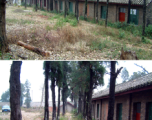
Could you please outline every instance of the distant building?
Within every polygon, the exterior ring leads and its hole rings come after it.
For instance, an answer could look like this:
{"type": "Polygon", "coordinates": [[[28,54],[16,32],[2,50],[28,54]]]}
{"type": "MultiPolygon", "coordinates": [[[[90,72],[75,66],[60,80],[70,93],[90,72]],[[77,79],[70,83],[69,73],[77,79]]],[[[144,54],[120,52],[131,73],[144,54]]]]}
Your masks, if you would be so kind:
{"type": "MultiPolygon", "coordinates": [[[[115,22],[127,22],[128,16],[128,6],[129,0],[109,0],[108,21],[115,22]]],[[[131,4],[130,13],[129,12],[130,20],[129,18],[130,23],[134,23],[136,25],[142,25],[143,21],[143,2],[144,0],[131,0],[131,4]]],[[[97,0],[88,0],[87,13],[87,17],[90,18],[96,18],[96,8],[97,0]]],[[[99,20],[105,20],[106,16],[106,4],[107,0],[99,0],[98,11],[98,16],[99,20]]],[[[146,6],[147,6],[146,23],[147,25],[152,24],[152,0],[146,0],[147,1],[146,6]]],[[[53,0],[53,4],[50,5],[52,10],[59,10],[59,7],[61,11],[64,12],[65,8],[65,0],[61,0],[59,6],[59,1],[57,0],[53,0]]],[[[84,16],[85,8],[85,0],[78,0],[79,2],[79,7],[78,5],[79,11],[79,16],[84,16]]],[[[74,0],[69,0],[67,4],[68,9],[70,13],[75,13],[75,7],[76,1],[74,0]]],[[[40,4],[40,0],[38,0],[38,4],[46,9],[47,5],[47,0],[41,0],[41,2],[40,4]]],[[[31,4],[35,4],[35,0],[32,0],[31,4]]],[[[27,0],[27,3],[30,4],[30,0],[27,0]]],[[[22,0],[24,1],[26,0],[22,0]]]]}
{"type": "MultiPolygon", "coordinates": [[[[152,73],[151,73],[144,76],[127,82],[120,84],[116,85],[115,90],[115,99],[114,116],[114,120],[152,120],[152,73]]],[[[107,120],[108,112],[109,93],[109,89],[108,88],[104,90],[93,95],[92,102],[92,115],[95,120],[107,120]]]]}
{"type": "MultiPolygon", "coordinates": [[[[70,102],[67,102],[66,106],[65,104],[65,112],[72,112],[72,111],[74,108],[74,103],[70,102]]],[[[63,103],[61,103],[60,108],[60,113],[63,113],[63,103]]]]}

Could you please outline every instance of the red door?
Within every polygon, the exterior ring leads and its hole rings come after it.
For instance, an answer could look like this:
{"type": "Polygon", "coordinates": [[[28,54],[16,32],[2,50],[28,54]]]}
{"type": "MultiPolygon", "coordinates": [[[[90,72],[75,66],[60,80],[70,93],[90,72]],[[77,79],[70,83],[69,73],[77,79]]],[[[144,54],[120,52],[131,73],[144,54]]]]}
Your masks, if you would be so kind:
{"type": "Polygon", "coordinates": [[[120,8],[119,13],[119,22],[124,22],[125,20],[125,8],[120,8]]]}

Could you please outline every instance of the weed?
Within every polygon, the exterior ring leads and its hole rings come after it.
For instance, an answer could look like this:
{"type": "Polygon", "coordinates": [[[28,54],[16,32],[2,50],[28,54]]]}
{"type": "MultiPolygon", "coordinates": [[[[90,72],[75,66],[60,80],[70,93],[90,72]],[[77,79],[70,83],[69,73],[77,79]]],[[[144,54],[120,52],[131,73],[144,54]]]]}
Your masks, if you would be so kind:
{"type": "Polygon", "coordinates": [[[48,31],[52,30],[51,29],[51,28],[48,24],[46,27],[47,32],[48,31]]]}
{"type": "Polygon", "coordinates": [[[75,19],[70,21],[70,25],[75,27],[76,25],[77,27],[77,19],[75,17],[75,19]]]}
{"type": "Polygon", "coordinates": [[[151,44],[150,40],[149,40],[144,37],[142,37],[142,42],[146,44],[151,44]]]}
{"type": "Polygon", "coordinates": [[[148,25],[148,27],[146,27],[145,32],[146,36],[152,39],[152,25],[148,25]]]}
{"type": "Polygon", "coordinates": [[[43,12],[42,15],[47,16],[47,13],[45,12],[43,12]]]}
{"type": "Polygon", "coordinates": [[[79,18],[80,20],[84,20],[84,16],[80,16],[79,18]]]}
{"type": "Polygon", "coordinates": [[[119,38],[121,39],[125,38],[125,32],[121,30],[119,32],[119,38]]]}
{"type": "Polygon", "coordinates": [[[58,119],[61,120],[68,120],[68,118],[64,116],[62,116],[58,119]]]}

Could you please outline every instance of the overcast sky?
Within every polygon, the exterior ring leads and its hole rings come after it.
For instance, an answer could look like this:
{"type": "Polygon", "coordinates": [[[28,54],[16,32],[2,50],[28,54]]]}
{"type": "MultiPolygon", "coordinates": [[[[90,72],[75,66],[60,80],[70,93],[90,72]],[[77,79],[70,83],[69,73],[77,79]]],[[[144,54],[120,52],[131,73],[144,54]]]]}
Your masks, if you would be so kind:
{"type": "MultiPolygon", "coordinates": [[[[24,82],[28,79],[31,84],[31,92],[30,90],[32,100],[33,102],[37,102],[41,101],[41,96],[42,92],[41,90],[44,83],[43,66],[43,61],[23,61],[21,68],[21,83],[26,83],[24,82]]],[[[6,91],[9,87],[9,85],[10,69],[12,62],[12,61],[0,61],[0,95],[0,99],[2,94],[2,93],[6,91]]],[[[136,63],[143,66],[144,67],[150,72],[152,72],[152,66],[151,68],[152,61],[119,61],[117,65],[116,64],[117,68],[124,67],[126,67],[129,72],[129,76],[131,76],[133,72],[141,71],[142,69],[133,64],[136,63]]],[[[105,89],[108,83],[108,79],[110,78],[110,75],[106,74],[104,77],[105,86],[101,87],[99,87],[94,91],[96,92],[102,89],[105,89]]],[[[122,74],[119,74],[117,79],[117,83],[121,83],[122,82],[121,75],[122,74]]],[[[107,68],[108,71],[111,68],[107,68]]],[[[51,98],[51,95],[50,93],[50,97],[51,98]]],[[[51,91],[48,92],[51,93],[51,91]]],[[[56,90],[57,92],[57,87],[56,90]]],[[[57,99],[57,94],[56,97],[57,99]]],[[[50,99],[50,101],[52,100],[50,99]]]]}

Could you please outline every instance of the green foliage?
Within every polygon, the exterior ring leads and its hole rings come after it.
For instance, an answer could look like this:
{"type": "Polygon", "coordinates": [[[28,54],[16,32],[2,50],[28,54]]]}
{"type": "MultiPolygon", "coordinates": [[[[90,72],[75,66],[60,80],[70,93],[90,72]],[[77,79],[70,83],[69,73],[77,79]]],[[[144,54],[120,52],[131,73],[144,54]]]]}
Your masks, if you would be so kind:
{"type": "Polygon", "coordinates": [[[36,5],[34,5],[32,7],[34,12],[35,10],[36,12],[36,5]]]}
{"type": "Polygon", "coordinates": [[[76,115],[78,110],[77,109],[73,109],[71,113],[75,116],[76,115]]]}
{"type": "Polygon", "coordinates": [[[145,32],[146,36],[152,39],[152,25],[147,25],[149,26],[145,28],[145,32]]]}
{"type": "Polygon", "coordinates": [[[80,16],[79,18],[80,20],[84,20],[84,16],[80,16]]]}
{"type": "Polygon", "coordinates": [[[125,32],[121,30],[119,32],[119,38],[121,39],[125,38],[125,32]]]}
{"type": "Polygon", "coordinates": [[[45,12],[43,12],[42,15],[47,16],[47,13],[45,12]]]}
{"type": "Polygon", "coordinates": [[[142,42],[146,44],[151,44],[151,41],[147,39],[143,36],[142,37],[142,42]]]}
{"type": "Polygon", "coordinates": [[[8,90],[4,92],[1,96],[1,100],[0,101],[5,102],[9,102],[10,100],[10,93],[9,88],[8,90]]]}
{"type": "Polygon", "coordinates": [[[31,97],[30,96],[30,87],[31,85],[29,81],[27,79],[24,85],[26,94],[25,95],[25,103],[28,109],[29,108],[30,108],[31,97]]]}
{"type": "Polygon", "coordinates": [[[64,116],[62,116],[58,119],[61,120],[68,120],[68,118],[64,116]]]}
{"type": "Polygon", "coordinates": [[[126,68],[123,68],[122,72],[121,73],[121,77],[123,80],[123,82],[126,82],[129,78],[129,73],[126,68]]]}
{"type": "Polygon", "coordinates": [[[76,25],[77,27],[77,19],[75,17],[75,19],[70,21],[70,25],[75,27],[76,25]]]}
{"type": "Polygon", "coordinates": [[[23,2],[22,1],[21,6],[25,6],[25,2],[23,2]]]}
{"type": "Polygon", "coordinates": [[[78,120],[83,120],[83,115],[82,114],[78,114],[77,119],[78,120]]]}
{"type": "Polygon", "coordinates": [[[132,74],[131,77],[130,76],[129,80],[133,80],[142,76],[146,75],[146,73],[144,72],[139,71],[137,72],[133,72],[133,76],[132,74]]]}

